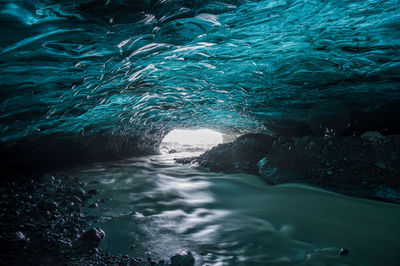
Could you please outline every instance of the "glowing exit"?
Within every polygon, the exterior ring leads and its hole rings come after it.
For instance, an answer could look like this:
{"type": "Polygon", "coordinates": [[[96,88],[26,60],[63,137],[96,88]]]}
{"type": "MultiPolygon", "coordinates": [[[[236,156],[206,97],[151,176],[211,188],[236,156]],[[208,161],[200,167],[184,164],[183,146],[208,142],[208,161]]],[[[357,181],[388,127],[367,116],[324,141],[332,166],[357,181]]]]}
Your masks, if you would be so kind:
{"type": "Polygon", "coordinates": [[[177,152],[182,151],[193,151],[206,150],[211,148],[223,142],[223,134],[219,132],[208,129],[198,129],[194,130],[182,129],[175,129],[166,135],[161,144],[160,148],[161,152],[166,153],[173,151],[177,152]]]}

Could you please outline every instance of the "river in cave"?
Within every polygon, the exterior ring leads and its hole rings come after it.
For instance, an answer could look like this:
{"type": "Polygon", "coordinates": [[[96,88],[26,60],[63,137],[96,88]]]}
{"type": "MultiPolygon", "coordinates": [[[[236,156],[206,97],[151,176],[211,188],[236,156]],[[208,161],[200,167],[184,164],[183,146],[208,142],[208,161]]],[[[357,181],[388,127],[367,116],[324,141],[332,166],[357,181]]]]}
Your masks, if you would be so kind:
{"type": "Polygon", "coordinates": [[[87,214],[91,217],[92,225],[104,229],[107,235],[101,246],[113,254],[128,254],[134,256],[145,256],[149,251],[151,256],[159,259],[168,258],[184,247],[195,253],[196,265],[394,265],[400,260],[396,248],[400,233],[398,226],[400,218],[400,209],[398,205],[354,198],[306,186],[293,184],[269,187],[256,175],[211,173],[188,165],[175,164],[173,158],[181,154],[169,154],[130,159],[111,163],[96,164],[75,169],[68,173],[88,184],[88,188],[103,191],[91,201],[107,200],[95,209],[87,208],[87,214]],[[342,248],[347,248],[351,250],[350,256],[339,256],[338,251],[342,248]]]}

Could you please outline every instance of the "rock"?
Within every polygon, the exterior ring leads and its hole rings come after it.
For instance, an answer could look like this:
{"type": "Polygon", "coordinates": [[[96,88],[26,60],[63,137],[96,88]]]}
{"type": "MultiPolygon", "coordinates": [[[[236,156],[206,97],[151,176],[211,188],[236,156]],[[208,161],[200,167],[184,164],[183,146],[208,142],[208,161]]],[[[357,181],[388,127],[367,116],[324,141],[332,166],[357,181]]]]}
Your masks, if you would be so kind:
{"type": "Polygon", "coordinates": [[[176,163],[185,164],[189,164],[195,162],[195,160],[198,158],[196,157],[187,157],[183,158],[174,158],[174,160],[176,163]]]}
{"type": "Polygon", "coordinates": [[[261,169],[265,168],[267,164],[267,159],[268,158],[264,157],[257,163],[258,170],[259,168],[259,174],[261,171],[261,169]]]}
{"type": "Polygon", "coordinates": [[[339,251],[339,255],[344,256],[348,255],[349,253],[349,249],[345,248],[341,248],[339,251]]]}
{"type": "Polygon", "coordinates": [[[376,162],[374,165],[379,168],[382,169],[386,169],[386,167],[384,163],[380,162],[376,162]]]}
{"type": "Polygon", "coordinates": [[[273,143],[277,144],[285,140],[268,135],[256,134],[248,134],[241,136],[231,143],[221,144],[200,155],[196,161],[202,167],[208,168],[212,171],[230,173],[242,173],[244,172],[252,174],[257,174],[259,171],[257,164],[263,157],[271,151],[273,147],[273,143]]]}
{"type": "Polygon", "coordinates": [[[72,193],[73,194],[79,197],[83,197],[86,193],[82,188],[77,188],[73,190],[72,193]]]}
{"type": "Polygon", "coordinates": [[[168,153],[171,154],[179,152],[178,151],[174,149],[171,149],[171,151],[170,149],[168,153]]]}
{"type": "Polygon", "coordinates": [[[190,266],[194,265],[195,260],[191,252],[187,250],[183,250],[171,257],[171,266],[190,266]]]}
{"type": "Polygon", "coordinates": [[[85,242],[91,244],[98,246],[103,238],[105,237],[105,233],[103,230],[95,228],[92,228],[85,232],[84,232],[80,238],[80,240],[85,242]]]}
{"type": "Polygon", "coordinates": [[[28,241],[29,239],[20,231],[19,231],[15,233],[15,237],[17,238],[14,238],[18,241],[28,241]]]}
{"type": "Polygon", "coordinates": [[[72,199],[75,203],[81,204],[82,202],[82,201],[79,197],[75,196],[73,196],[72,199]]]}
{"type": "Polygon", "coordinates": [[[72,245],[70,241],[62,240],[62,239],[58,241],[61,245],[67,248],[72,248],[72,245]]]}
{"type": "Polygon", "coordinates": [[[400,191],[399,189],[395,189],[388,187],[385,185],[380,185],[379,187],[375,189],[377,198],[380,198],[394,202],[400,203],[400,191]]]}
{"type": "Polygon", "coordinates": [[[92,189],[87,192],[89,195],[96,195],[100,192],[99,191],[95,189],[92,189]]]}
{"type": "Polygon", "coordinates": [[[90,251],[94,254],[98,254],[99,253],[99,249],[98,248],[94,248],[90,251]]]}
{"type": "Polygon", "coordinates": [[[57,210],[58,206],[58,204],[56,202],[52,201],[44,201],[39,204],[39,208],[43,210],[43,211],[47,211],[51,212],[57,210]]]}
{"type": "Polygon", "coordinates": [[[87,207],[91,208],[98,208],[98,204],[96,203],[93,203],[87,207]]]}
{"type": "Polygon", "coordinates": [[[371,142],[377,142],[383,140],[385,137],[381,134],[378,132],[373,131],[369,131],[361,135],[361,137],[364,141],[371,142]]]}

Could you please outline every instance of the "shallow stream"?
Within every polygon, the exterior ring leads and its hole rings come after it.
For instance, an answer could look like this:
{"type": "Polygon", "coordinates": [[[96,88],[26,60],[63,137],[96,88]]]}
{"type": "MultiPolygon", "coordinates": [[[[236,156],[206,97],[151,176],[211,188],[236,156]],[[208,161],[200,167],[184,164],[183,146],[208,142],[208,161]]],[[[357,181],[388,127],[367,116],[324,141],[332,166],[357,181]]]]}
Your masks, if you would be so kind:
{"type": "Polygon", "coordinates": [[[227,174],[213,173],[188,165],[174,164],[173,159],[177,154],[135,158],[116,162],[90,165],[72,170],[67,173],[78,178],[88,185],[88,189],[97,189],[102,191],[91,200],[100,202],[97,209],[87,208],[87,215],[95,216],[91,226],[99,226],[107,233],[101,247],[113,254],[124,254],[145,257],[149,254],[152,258],[166,259],[185,248],[194,253],[197,265],[392,265],[398,265],[400,258],[398,250],[400,239],[400,206],[391,204],[349,197],[301,185],[294,184],[275,186],[268,186],[257,176],[241,174],[227,174]],[[351,251],[345,256],[339,256],[340,248],[347,248],[351,251]]]}

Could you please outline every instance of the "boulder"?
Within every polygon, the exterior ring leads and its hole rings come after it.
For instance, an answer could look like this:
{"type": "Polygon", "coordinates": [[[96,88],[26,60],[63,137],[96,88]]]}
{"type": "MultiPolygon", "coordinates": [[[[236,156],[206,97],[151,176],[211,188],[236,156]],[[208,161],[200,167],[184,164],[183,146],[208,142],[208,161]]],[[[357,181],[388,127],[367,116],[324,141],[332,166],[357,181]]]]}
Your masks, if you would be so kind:
{"type": "Polygon", "coordinates": [[[237,138],[233,143],[221,144],[219,145],[201,155],[197,160],[200,166],[208,168],[212,171],[230,173],[238,173],[243,172],[255,174],[258,174],[257,162],[267,154],[272,148],[273,144],[277,138],[269,135],[255,134],[247,134],[237,138]]]}
{"type": "Polygon", "coordinates": [[[80,236],[80,240],[84,242],[92,245],[99,246],[99,245],[101,241],[105,236],[105,232],[103,230],[95,228],[92,228],[83,233],[81,237],[80,236]]]}
{"type": "Polygon", "coordinates": [[[361,135],[361,137],[364,141],[368,142],[372,142],[372,143],[381,141],[385,139],[385,138],[381,133],[374,131],[368,131],[361,135]]]}
{"type": "Polygon", "coordinates": [[[189,250],[183,250],[171,257],[171,266],[193,266],[195,261],[195,260],[192,254],[189,250]]]}

